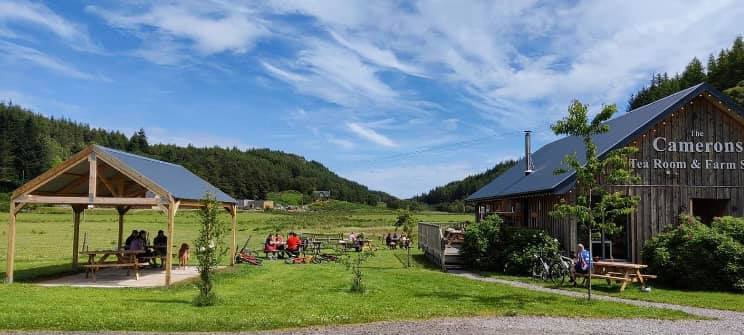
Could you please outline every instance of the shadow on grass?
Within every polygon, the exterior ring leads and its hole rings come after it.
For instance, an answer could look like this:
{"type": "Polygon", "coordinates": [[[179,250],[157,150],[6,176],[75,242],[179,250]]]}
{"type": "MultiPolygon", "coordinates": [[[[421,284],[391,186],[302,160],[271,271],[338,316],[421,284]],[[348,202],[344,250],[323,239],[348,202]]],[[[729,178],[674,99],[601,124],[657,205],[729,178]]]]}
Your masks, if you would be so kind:
{"type": "Polygon", "coordinates": [[[470,304],[474,303],[481,306],[494,307],[508,311],[511,310],[526,310],[529,304],[545,303],[545,299],[540,297],[530,296],[523,294],[515,293],[496,296],[487,296],[476,294],[461,292],[436,291],[428,293],[418,293],[413,296],[420,298],[430,298],[443,299],[450,302],[459,301],[470,304]]]}
{"type": "MultiPolygon", "coordinates": [[[[129,299],[128,301],[141,303],[154,304],[173,304],[188,305],[192,305],[192,301],[191,300],[181,299],[129,299]]],[[[193,295],[195,296],[198,294],[196,293],[193,295]]]]}
{"type": "Polygon", "coordinates": [[[411,263],[412,267],[418,267],[430,270],[441,270],[440,267],[434,265],[425,255],[421,254],[412,254],[411,257],[411,263]]]}
{"type": "MultiPolygon", "coordinates": [[[[82,270],[73,270],[70,264],[58,264],[54,265],[48,265],[23,269],[18,269],[14,271],[14,281],[21,283],[33,283],[45,280],[58,278],[82,272],[82,270]]],[[[5,272],[0,272],[0,277],[5,278],[6,274],[5,272]]]]}

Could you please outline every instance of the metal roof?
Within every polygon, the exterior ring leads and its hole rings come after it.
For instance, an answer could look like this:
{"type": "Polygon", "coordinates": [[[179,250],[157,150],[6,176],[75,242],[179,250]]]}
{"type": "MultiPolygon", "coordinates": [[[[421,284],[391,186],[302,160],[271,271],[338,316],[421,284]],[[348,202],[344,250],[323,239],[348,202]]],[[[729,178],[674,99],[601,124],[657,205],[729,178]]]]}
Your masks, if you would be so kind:
{"type": "MultiPolygon", "coordinates": [[[[568,136],[545,145],[531,155],[535,166],[534,172],[529,175],[524,175],[524,158],[504,173],[468,197],[467,201],[509,197],[533,193],[543,193],[562,194],[570,190],[575,182],[574,175],[576,171],[571,171],[558,175],[553,174],[556,169],[566,167],[561,163],[564,157],[575,152],[580,162],[585,162],[585,153],[582,139],[575,136],[568,136]]],[[[606,122],[610,131],[593,137],[599,155],[602,156],[612,150],[626,145],[633,139],[649,129],[668,114],[677,109],[694,97],[706,91],[727,105],[732,107],[737,113],[744,116],[744,112],[729,98],[706,83],[701,83],[640,107],[606,122]]]]}
{"type": "Polygon", "coordinates": [[[158,185],[170,193],[175,199],[200,200],[208,192],[214,195],[217,201],[229,203],[236,203],[237,201],[228,195],[182,166],[129,153],[97,145],[95,145],[96,148],[115,158],[152,182],[158,185]]]}

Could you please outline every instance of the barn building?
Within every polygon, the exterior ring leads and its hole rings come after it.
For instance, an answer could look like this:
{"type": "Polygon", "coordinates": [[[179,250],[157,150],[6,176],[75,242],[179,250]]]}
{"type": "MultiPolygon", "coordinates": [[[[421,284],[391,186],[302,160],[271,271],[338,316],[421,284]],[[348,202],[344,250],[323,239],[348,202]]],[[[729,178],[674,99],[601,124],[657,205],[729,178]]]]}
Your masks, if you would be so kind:
{"type": "MultiPolygon", "coordinates": [[[[595,256],[640,262],[642,247],[647,240],[667,227],[677,224],[679,214],[690,213],[708,224],[714,217],[727,215],[742,216],[744,208],[744,111],[730,99],[710,85],[703,82],[607,121],[609,132],[593,137],[600,156],[620,147],[634,146],[640,150],[631,159],[631,164],[641,181],[633,185],[613,185],[609,187],[641,198],[636,212],[616,221],[624,230],[614,236],[606,236],[597,231],[592,238],[595,256]]],[[[584,147],[580,138],[569,136],[545,145],[532,154],[529,147],[529,131],[525,137],[526,156],[509,170],[470,196],[466,200],[474,205],[477,222],[488,215],[501,215],[506,223],[515,226],[544,229],[556,237],[566,251],[574,252],[577,242],[586,243],[586,234],[580,234],[575,220],[554,218],[548,213],[563,199],[570,202],[575,200],[575,175],[571,172],[557,175],[553,172],[562,166],[562,158],[575,152],[580,160],[584,160],[584,147]]]]}

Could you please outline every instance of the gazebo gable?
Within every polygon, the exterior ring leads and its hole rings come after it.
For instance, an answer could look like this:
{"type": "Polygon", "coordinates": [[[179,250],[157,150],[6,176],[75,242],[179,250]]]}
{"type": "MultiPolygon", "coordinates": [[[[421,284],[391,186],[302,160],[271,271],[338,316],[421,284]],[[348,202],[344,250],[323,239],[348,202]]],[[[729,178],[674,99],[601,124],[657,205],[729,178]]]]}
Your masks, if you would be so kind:
{"type": "Polygon", "coordinates": [[[150,180],[95,145],[91,145],[54,168],[33,179],[15,191],[11,198],[18,203],[81,204],[109,206],[149,206],[160,205],[172,200],[169,192],[159,185],[150,180]]]}

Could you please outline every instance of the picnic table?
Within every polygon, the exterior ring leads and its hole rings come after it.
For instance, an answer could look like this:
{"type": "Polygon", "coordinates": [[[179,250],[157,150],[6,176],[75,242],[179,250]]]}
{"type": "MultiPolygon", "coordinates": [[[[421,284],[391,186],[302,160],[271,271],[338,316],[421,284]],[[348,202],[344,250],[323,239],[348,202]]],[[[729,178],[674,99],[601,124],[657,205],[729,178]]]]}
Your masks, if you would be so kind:
{"type": "MultiPolygon", "coordinates": [[[[647,265],[629,263],[605,261],[597,261],[593,263],[593,269],[592,278],[605,279],[609,285],[613,281],[621,285],[620,290],[622,293],[628,284],[638,282],[644,287],[647,279],[655,279],[657,276],[642,274],[641,269],[647,269],[647,265]]],[[[582,275],[578,275],[586,278],[586,275],[582,275]]]]}
{"type": "MultiPolygon", "coordinates": [[[[307,246],[309,251],[315,256],[320,255],[323,244],[323,242],[322,241],[312,240],[308,246],[307,246]]],[[[307,254],[307,252],[304,253],[307,254]]]]}
{"type": "Polygon", "coordinates": [[[351,249],[358,249],[358,251],[367,250],[375,251],[377,249],[372,245],[372,240],[368,239],[357,239],[355,242],[343,239],[345,240],[339,240],[338,243],[342,251],[347,251],[351,249]]]}
{"type": "Polygon", "coordinates": [[[131,270],[134,270],[136,279],[139,280],[139,268],[148,264],[146,263],[139,263],[138,256],[146,252],[139,250],[135,251],[131,250],[94,250],[92,251],[86,251],[82,253],[88,255],[88,263],[81,266],[86,268],[86,279],[90,275],[95,283],[96,279],[96,272],[102,268],[128,268],[127,275],[129,275],[131,270]],[[115,256],[116,260],[108,260],[110,256],[115,256]]]}

